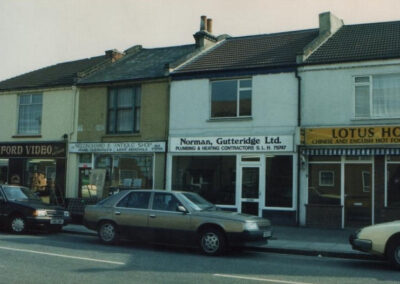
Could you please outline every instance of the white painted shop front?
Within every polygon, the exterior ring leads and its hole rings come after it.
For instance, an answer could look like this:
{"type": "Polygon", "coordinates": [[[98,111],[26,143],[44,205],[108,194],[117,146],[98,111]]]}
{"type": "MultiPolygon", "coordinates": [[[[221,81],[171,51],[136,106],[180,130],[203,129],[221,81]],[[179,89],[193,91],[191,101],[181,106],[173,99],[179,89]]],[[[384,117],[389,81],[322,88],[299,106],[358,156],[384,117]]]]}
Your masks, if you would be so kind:
{"type": "Polygon", "coordinates": [[[297,195],[295,190],[297,182],[297,157],[294,152],[293,136],[287,135],[278,135],[274,136],[251,136],[173,137],[169,138],[169,152],[167,161],[169,170],[167,174],[167,190],[187,190],[196,192],[225,209],[262,216],[266,216],[270,213],[287,212],[283,215],[289,219],[284,222],[295,222],[295,215],[297,195]]]}

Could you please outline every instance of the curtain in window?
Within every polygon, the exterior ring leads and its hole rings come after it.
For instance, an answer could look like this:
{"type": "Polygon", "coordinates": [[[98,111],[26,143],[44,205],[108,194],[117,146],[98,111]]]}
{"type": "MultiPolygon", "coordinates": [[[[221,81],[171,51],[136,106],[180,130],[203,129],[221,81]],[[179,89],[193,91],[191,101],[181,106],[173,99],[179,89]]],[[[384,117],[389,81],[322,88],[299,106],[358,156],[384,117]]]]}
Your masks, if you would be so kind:
{"type": "Polygon", "coordinates": [[[377,117],[396,117],[400,115],[400,75],[396,74],[391,75],[373,76],[373,115],[377,117]]]}

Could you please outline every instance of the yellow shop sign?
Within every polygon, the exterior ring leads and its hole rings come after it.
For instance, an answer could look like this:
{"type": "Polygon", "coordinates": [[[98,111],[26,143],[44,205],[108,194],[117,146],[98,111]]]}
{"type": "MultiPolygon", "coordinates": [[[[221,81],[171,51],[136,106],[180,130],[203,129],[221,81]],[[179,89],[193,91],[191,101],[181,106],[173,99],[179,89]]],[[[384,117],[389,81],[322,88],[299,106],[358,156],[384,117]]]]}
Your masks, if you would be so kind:
{"type": "Polygon", "coordinates": [[[301,133],[302,143],[306,145],[360,145],[383,144],[400,144],[400,126],[375,126],[371,127],[350,127],[328,128],[308,128],[302,129],[301,133]]]}

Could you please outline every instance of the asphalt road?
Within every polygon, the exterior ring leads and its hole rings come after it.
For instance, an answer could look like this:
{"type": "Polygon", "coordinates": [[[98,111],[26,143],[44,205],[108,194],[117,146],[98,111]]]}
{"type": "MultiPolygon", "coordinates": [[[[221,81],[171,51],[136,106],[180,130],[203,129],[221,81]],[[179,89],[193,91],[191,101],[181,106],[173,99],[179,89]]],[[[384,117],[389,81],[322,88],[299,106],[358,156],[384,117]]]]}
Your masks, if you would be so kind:
{"type": "Polygon", "coordinates": [[[203,256],[197,250],[134,244],[136,243],[125,242],[118,246],[107,246],[100,244],[96,237],[68,234],[51,234],[12,235],[0,231],[0,283],[58,283],[192,283],[275,283],[284,284],[333,283],[400,283],[400,271],[394,271],[385,262],[318,257],[252,252],[232,252],[222,257],[211,257],[203,256]]]}

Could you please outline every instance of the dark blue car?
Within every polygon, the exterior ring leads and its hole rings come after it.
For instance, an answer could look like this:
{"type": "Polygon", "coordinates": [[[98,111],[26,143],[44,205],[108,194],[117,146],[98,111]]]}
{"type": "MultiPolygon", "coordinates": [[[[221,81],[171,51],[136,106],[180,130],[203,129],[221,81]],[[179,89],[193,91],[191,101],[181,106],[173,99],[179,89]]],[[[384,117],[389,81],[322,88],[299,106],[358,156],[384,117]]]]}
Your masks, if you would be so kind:
{"type": "Polygon", "coordinates": [[[20,234],[32,228],[44,228],[50,231],[55,232],[60,231],[70,220],[69,212],[58,206],[53,206],[45,203],[34,193],[28,188],[22,186],[6,185],[0,185],[0,225],[8,228],[11,232],[20,234]]]}

